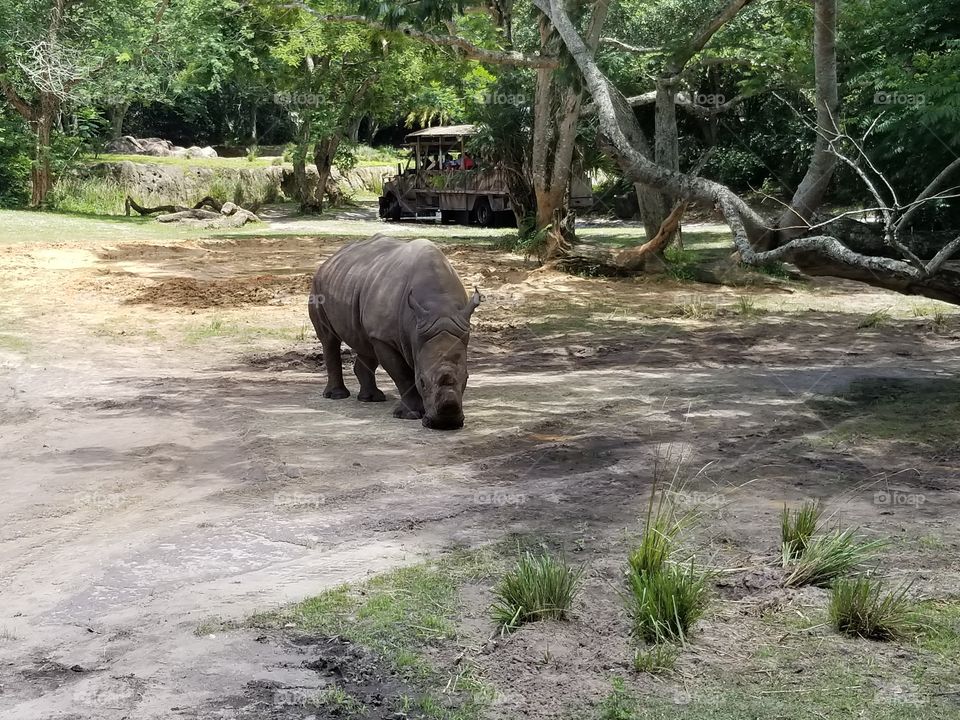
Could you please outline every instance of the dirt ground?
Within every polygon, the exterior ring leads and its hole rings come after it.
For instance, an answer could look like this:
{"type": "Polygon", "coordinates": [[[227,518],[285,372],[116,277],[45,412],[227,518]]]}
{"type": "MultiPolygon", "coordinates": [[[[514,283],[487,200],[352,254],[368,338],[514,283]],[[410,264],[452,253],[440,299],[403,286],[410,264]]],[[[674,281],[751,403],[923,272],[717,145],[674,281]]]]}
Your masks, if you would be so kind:
{"type": "MultiPolygon", "coordinates": [[[[712,510],[697,543],[717,549],[721,566],[744,570],[719,583],[720,611],[706,619],[697,647],[680,663],[683,682],[631,681],[682,705],[693,680],[737,665],[736,648],[760,631],[759,607],[801,608],[810,598],[802,593],[783,598],[758,568],[775,552],[781,505],[816,497],[868,536],[893,538],[891,574],[915,579],[917,594],[955,600],[960,586],[960,446],[864,436],[821,403],[857,388],[957,386],[960,320],[950,315],[932,321],[940,305],[841,282],[787,283],[740,289],[658,280],[585,279],[548,271],[491,245],[488,238],[442,244],[465,284],[480,286],[486,301],[476,313],[464,430],[441,434],[390,417],[389,405],[323,400],[322,360],[305,312],[309,276],[344,240],[298,224],[295,235],[127,237],[39,236],[0,246],[0,566],[0,714],[5,720],[289,717],[252,713],[258,688],[319,688],[328,676],[309,666],[310,647],[248,631],[197,633],[205,618],[241,618],[456,547],[474,547],[515,534],[549,536],[590,566],[592,594],[611,581],[646,501],[656,454],[682,460],[690,498],[712,510]]],[[[478,662],[499,693],[490,717],[564,717],[577,702],[594,702],[609,690],[609,672],[627,673],[629,653],[616,607],[603,604],[595,624],[531,629],[489,649],[478,662]]],[[[464,601],[477,617],[490,599],[482,584],[464,601]]],[[[323,651],[338,658],[356,651],[329,640],[323,651]]]]}

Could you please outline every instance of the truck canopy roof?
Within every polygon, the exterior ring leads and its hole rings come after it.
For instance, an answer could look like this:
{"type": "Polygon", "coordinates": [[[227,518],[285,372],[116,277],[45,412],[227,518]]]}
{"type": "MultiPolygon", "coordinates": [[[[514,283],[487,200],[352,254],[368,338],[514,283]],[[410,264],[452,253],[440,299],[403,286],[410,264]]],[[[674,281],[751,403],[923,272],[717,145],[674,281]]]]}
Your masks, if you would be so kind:
{"type": "Polygon", "coordinates": [[[428,142],[436,142],[443,143],[444,141],[457,142],[463,137],[473,135],[478,132],[477,126],[470,124],[461,124],[463,125],[442,126],[427,128],[405,135],[405,142],[408,144],[414,144],[419,140],[425,140],[428,142]]]}

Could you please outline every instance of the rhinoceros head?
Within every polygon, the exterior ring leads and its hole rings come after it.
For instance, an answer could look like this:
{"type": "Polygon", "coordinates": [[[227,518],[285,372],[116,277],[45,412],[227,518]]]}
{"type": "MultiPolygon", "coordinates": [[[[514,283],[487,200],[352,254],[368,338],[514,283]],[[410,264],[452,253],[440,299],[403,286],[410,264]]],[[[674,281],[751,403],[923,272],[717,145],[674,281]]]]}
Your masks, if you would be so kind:
{"type": "Polygon", "coordinates": [[[423,427],[441,430],[456,429],[463,426],[464,419],[462,401],[468,378],[467,363],[467,348],[469,340],[471,315],[481,301],[479,291],[475,289],[473,296],[462,308],[431,310],[420,304],[411,294],[408,299],[416,317],[416,386],[424,404],[423,427]]]}

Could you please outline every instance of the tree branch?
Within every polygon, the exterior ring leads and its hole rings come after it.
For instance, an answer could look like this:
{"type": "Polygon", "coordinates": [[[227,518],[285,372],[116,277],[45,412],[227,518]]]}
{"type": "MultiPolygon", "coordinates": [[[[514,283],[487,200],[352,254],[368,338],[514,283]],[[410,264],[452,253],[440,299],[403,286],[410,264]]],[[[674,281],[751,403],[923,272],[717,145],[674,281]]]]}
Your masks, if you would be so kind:
{"type": "Polygon", "coordinates": [[[664,48],[660,47],[640,47],[634,46],[616,38],[604,36],[600,38],[600,44],[609,45],[625,51],[636,54],[654,54],[664,52],[664,48]]]}
{"type": "Polygon", "coordinates": [[[308,13],[321,23],[356,23],[386,32],[393,32],[434,45],[454,48],[462,52],[465,57],[469,59],[493,64],[532,68],[555,68],[559,66],[559,59],[511,51],[499,51],[482,48],[459,36],[441,35],[425,32],[408,25],[400,25],[394,28],[382,22],[359,15],[346,15],[326,14],[312,8],[301,2],[294,2],[283,7],[304,11],[308,13]]]}
{"type": "Polygon", "coordinates": [[[37,114],[34,108],[18,94],[16,90],[5,75],[6,69],[0,65],[0,89],[10,103],[24,119],[31,122],[37,120],[37,114]]]}
{"type": "Polygon", "coordinates": [[[960,167],[960,157],[958,157],[944,168],[928,185],[918,196],[913,207],[909,208],[899,220],[896,225],[896,229],[897,233],[909,226],[913,218],[922,205],[922,202],[930,199],[934,199],[934,195],[946,181],[950,174],[960,167]]]}
{"type": "Polygon", "coordinates": [[[671,58],[668,70],[674,74],[679,73],[692,57],[702,50],[717,31],[729,22],[745,7],[753,0],[728,0],[727,4],[723,7],[701,27],[695,36],[671,58]]]}

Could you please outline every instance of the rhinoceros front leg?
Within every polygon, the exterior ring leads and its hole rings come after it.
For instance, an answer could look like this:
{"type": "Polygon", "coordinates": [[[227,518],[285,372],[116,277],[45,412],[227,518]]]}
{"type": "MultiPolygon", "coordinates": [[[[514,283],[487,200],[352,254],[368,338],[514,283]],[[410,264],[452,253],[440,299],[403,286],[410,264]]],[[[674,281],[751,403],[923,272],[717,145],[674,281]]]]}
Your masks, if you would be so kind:
{"type": "Polygon", "coordinates": [[[424,411],[423,403],[415,383],[414,371],[397,351],[380,341],[374,341],[374,346],[378,361],[384,368],[396,384],[400,397],[400,401],[393,411],[393,416],[402,419],[419,419],[423,417],[424,411]]]}
{"type": "Polygon", "coordinates": [[[354,371],[360,383],[360,390],[358,394],[358,400],[362,402],[383,402],[387,399],[384,394],[376,385],[375,372],[378,365],[377,359],[373,356],[358,355],[354,364],[354,371]]]}

